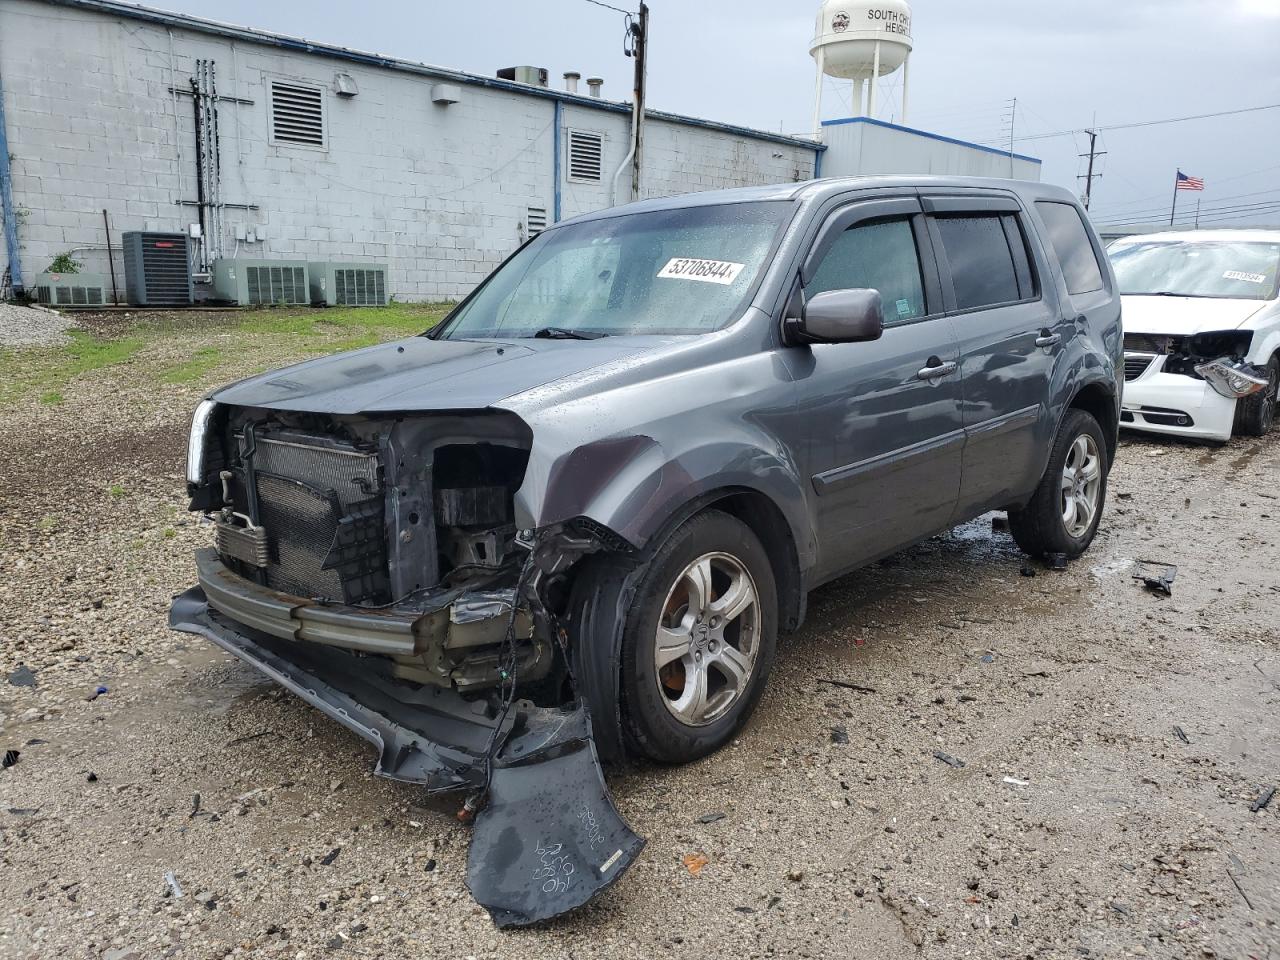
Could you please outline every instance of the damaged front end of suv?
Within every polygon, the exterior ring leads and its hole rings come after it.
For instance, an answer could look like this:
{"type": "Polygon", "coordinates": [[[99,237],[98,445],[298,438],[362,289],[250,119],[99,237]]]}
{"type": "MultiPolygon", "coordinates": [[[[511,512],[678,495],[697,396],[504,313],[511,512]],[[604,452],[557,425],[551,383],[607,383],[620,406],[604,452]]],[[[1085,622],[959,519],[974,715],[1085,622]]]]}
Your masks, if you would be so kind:
{"type": "Polygon", "coordinates": [[[589,710],[575,681],[562,618],[567,607],[567,571],[612,538],[587,519],[520,528],[514,501],[528,467],[532,432],[515,414],[498,411],[337,416],[204,401],[195,413],[186,476],[193,507],[212,524],[214,546],[197,553],[198,585],[174,599],[172,628],[201,635],[274,680],[376,746],[378,774],[438,792],[461,791],[477,813],[469,873],[471,891],[501,925],[532,923],[577,907],[621,876],[645,844],[621,821],[602,779],[589,710]]]}

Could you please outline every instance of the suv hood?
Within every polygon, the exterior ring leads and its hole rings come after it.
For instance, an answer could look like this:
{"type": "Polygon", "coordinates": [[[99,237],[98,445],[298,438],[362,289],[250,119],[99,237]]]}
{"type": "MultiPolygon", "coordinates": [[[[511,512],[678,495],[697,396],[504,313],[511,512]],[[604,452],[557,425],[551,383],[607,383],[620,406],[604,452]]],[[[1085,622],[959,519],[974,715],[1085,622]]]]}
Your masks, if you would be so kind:
{"type": "Polygon", "coordinates": [[[1123,295],[1122,300],[1123,329],[1127,333],[1159,334],[1187,336],[1210,331],[1232,330],[1241,326],[1252,316],[1268,305],[1267,301],[1194,297],[1135,295],[1123,295]]]}
{"type": "Polygon", "coordinates": [[[594,340],[435,340],[420,336],[308,361],[240,381],[216,391],[210,398],[229,405],[338,414],[380,413],[410,411],[482,409],[524,392],[601,365],[642,354],[672,342],[677,338],[650,336],[611,337],[594,340]]]}

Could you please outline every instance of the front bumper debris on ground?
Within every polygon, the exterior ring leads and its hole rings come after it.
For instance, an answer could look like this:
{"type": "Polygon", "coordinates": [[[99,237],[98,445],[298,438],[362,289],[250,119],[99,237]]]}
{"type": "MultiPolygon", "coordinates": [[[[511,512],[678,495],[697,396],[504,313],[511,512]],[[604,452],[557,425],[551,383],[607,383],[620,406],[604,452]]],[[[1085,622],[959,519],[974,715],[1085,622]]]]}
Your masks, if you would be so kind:
{"type": "MultiPolygon", "coordinates": [[[[317,642],[298,642],[304,631],[317,631],[317,637],[357,614],[310,604],[217,572],[218,562],[205,551],[200,558],[200,583],[175,598],[170,611],[171,628],[199,635],[261,672],[375,746],[378,775],[423,786],[430,793],[458,791],[487,794],[475,822],[467,879],[475,899],[489,910],[498,926],[525,925],[550,918],[582,905],[619,879],[645,845],[620,817],[605,784],[592,737],[589,714],[581,698],[564,708],[539,707],[521,699],[504,712],[487,699],[468,699],[446,687],[407,683],[396,676],[392,661],[317,642]]],[[[363,635],[375,650],[410,639],[415,619],[368,611],[363,635]]]]}

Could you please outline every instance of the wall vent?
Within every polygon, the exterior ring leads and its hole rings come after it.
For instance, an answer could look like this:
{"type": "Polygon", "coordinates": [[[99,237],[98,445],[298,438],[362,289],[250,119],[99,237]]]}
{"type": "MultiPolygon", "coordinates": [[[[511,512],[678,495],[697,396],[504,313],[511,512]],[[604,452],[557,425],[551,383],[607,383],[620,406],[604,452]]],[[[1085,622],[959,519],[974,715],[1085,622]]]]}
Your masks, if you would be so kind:
{"type": "Polygon", "coordinates": [[[598,182],[602,180],[603,146],[602,134],[571,130],[568,133],[568,180],[578,182],[598,182]]]}
{"type": "Polygon", "coordinates": [[[310,295],[307,263],[300,261],[266,260],[242,258],[227,258],[214,261],[214,295],[216,299],[243,305],[304,305],[310,303],[310,295]]]}
{"type": "Polygon", "coordinates": [[[546,229],[547,225],[547,210],[544,208],[528,207],[526,222],[528,236],[532,237],[546,229]]]}
{"type": "Polygon", "coordinates": [[[189,305],[193,299],[188,236],[183,233],[160,233],[135,231],[123,233],[121,238],[125,265],[126,293],[129,304],[141,306],[176,306],[189,305]]]}
{"type": "Polygon", "coordinates": [[[324,111],[324,92],[321,87],[292,82],[273,80],[270,84],[271,134],[273,142],[284,144],[325,147],[324,111]]]}
{"type": "Polygon", "coordinates": [[[309,263],[310,300],[314,304],[357,306],[381,306],[387,304],[387,265],[383,263],[353,262],[309,263]]]}

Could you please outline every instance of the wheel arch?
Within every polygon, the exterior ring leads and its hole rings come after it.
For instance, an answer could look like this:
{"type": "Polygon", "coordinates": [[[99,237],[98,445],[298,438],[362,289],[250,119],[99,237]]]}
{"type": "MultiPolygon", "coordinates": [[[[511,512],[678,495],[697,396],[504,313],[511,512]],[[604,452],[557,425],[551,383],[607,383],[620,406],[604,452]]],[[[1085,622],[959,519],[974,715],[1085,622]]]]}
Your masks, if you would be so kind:
{"type": "Polygon", "coordinates": [[[1059,428],[1069,409],[1081,409],[1093,416],[1102,428],[1107,447],[1108,465],[1113,464],[1118,447],[1119,425],[1119,402],[1116,392],[1111,386],[1100,381],[1092,381],[1079,387],[1064,410],[1059,421],[1059,428]]]}

